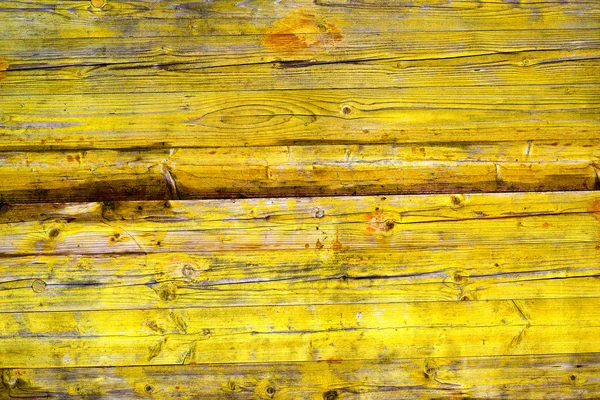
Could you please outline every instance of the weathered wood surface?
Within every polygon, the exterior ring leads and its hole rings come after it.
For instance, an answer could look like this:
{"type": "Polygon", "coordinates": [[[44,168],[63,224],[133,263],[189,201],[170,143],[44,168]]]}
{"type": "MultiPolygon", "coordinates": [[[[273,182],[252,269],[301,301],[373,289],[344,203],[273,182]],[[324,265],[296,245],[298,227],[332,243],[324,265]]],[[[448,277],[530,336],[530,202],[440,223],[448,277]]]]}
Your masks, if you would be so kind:
{"type": "Polygon", "coordinates": [[[600,282],[600,3],[596,1],[511,0],[399,1],[377,0],[134,0],[0,1],[0,398],[378,399],[437,398],[600,399],[600,282]]]}
{"type": "Polygon", "coordinates": [[[115,151],[107,150],[36,152],[0,152],[0,200],[5,203],[30,202],[110,201],[132,199],[185,199],[230,197],[354,195],[385,194],[576,190],[589,190],[599,188],[597,170],[600,165],[600,140],[565,140],[561,141],[527,141],[386,145],[348,145],[181,149],[115,151]]]}
{"type": "Polygon", "coordinates": [[[547,301],[472,302],[468,301],[406,304],[330,305],[224,308],[148,311],[122,311],[116,319],[115,312],[33,313],[11,315],[3,324],[4,333],[0,338],[0,368],[26,366],[34,368],[52,367],[108,366],[268,362],[299,362],[329,360],[386,359],[587,353],[600,352],[600,345],[597,340],[600,330],[595,314],[599,305],[598,301],[554,300],[547,301]],[[441,309],[445,311],[444,316],[429,317],[441,309]]]}
{"type": "Polygon", "coordinates": [[[235,399],[318,399],[333,400],[347,398],[370,398],[379,399],[402,398],[516,398],[539,399],[555,398],[568,399],[594,399],[599,390],[600,357],[598,353],[568,355],[518,356],[462,358],[408,359],[401,360],[386,358],[374,361],[366,360],[351,361],[337,360],[298,363],[226,364],[100,368],[8,369],[3,372],[3,389],[0,394],[4,398],[34,396],[67,399],[76,396],[116,398],[148,397],[164,399],[178,398],[235,399]]]}

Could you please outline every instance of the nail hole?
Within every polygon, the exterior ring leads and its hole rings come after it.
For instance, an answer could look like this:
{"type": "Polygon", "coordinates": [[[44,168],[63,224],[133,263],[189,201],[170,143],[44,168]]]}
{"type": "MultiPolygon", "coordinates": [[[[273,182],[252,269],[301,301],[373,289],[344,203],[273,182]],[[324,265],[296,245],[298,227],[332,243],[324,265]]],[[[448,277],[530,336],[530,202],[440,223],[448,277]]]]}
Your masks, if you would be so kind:
{"type": "Polygon", "coordinates": [[[153,391],[154,390],[153,386],[149,385],[146,385],[145,390],[145,391],[149,393],[153,391]]]}
{"type": "Polygon", "coordinates": [[[270,386],[266,388],[266,392],[269,396],[273,396],[274,395],[276,391],[273,387],[270,386]]]}

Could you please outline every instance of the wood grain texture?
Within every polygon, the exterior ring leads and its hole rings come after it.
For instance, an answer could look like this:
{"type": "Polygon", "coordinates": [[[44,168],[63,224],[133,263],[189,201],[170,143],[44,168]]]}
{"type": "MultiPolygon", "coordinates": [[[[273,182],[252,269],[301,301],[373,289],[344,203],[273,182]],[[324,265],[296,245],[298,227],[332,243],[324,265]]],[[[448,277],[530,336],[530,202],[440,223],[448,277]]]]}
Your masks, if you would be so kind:
{"type": "Polygon", "coordinates": [[[579,353],[599,352],[600,346],[594,338],[600,333],[600,328],[594,316],[599,301],[574,299],[572,300],[477,302],[348,305],[321,305],[255,308],[251,307],[148,311],[124,311],[120,313],[120,321],[114,321],[114,312],[36,313],[5,315],[4,334],[0,338],[1,368],[35,367],[116,366],[138,365],[269,362],[378,359],[579,353]],[[441,306],[445,311],[444,315],[430,318],[441,306]]]}
{"type": "Polygon", "coordinates": [[[411,3],[380,1],[366,2],[301,0],[278,2],[263,0],[238,1],[230,0],[209,3],[174,0],[154,2],[144,0],[128,1],[111,0],[94,2],[98,7],[87,1],[48,0],[41,4],[31,1],[3,1],[0,23],[5,27],[2,38],[9,39],[47,37],[78,38],[121,37],[184,36],[235,34],[261,34],[266,31],[275,35],[312,35],[324,32],[328,34],[358,32],[450,31],[489,30],[532,30],[598,28],[598,10],[596,2],[521,1],[509,3],[471,0],[448,3],[444,1],[420,1],[411,3]],[[294,30],[282,29],[291,23],[294,30]],[[21,29],[26,24],[28,29],[21,29]]]}
{"type": "Polygon", "coordinates": [[[5,150],[119,148],[219,147],[309,144],[346,144],[481,141],[598,139],[598,86],[535,86],[408,88],[381,90],[298,90],[290,91],[123,94],[51,95],[22,97],[16,101],[9,95],[3,105],[4,120],[0,124],[0,147],[5,150]]]}
{"type": "Polygon", "coordinates": [[[32,396],[66,399],[75,396],[122,398],[149,396],[162,399],[181,398],[198,399],[293,399],[330,400],[349,398],[449,398],[456,397],[489,398],[515,397],[531,399],[544,399],[550,397],[565,399],[592,399],[598,396],[599,390],[597,377],[600,372],[599,353],[589,354],[463,358],[395,359],[349,361],[335,360],[317,362],[291,363],[206,364],[200,365],[99,368],[7,369],[3,371],[3,387],[0,393],[1,398],[32,396]]]}
{"type": "Polygon", "coordinates": [[[6,206],[0,218],[1,260],[0,304],[5,311],[44,311],[239,306],[438,301],[597,297],[600,229],[598,222],[598,192],[545,193],[321,198],[267,199],[220,201],[117,202],[58,205],[41,204],[6,206]]]}
{"type": "Polygon", "coordinates": [[[594,399],[600,397],[599,289],[600,263],[600,4],[596,1],[511,0],[400,1],[378,0],[133,0],[7,0],[0,3],[0,398],[189,399],[368,399],[441,398],[594,399]]]}
{"type": "Polygon", "coordinates": [[[566,141],[478,142],[438,143],[395,145],[350,145],[222,148],[113,151],[0,152],[0,179],[6,183],[0,188],[0,201],[6,203],[25,202],[195,199],[229,197],[261,197],[388,194],[571,190],[589,190],[598,187],[596,167],[600,164],[600,140],[572,140],[566,141]],[[18,181],[10,178],[19,175],[18,181]]]}
{"type": "Polygon", "coordinates": [[[335,250],[354,249],[367,249],[375,245],[380,249],[419,248],[438,245],[451,248],[474,243],[484,245],[501,244],[542,244],[597,243],[600,226],[598,217],[598,192],[577,192],[506,194],[319,198],[300,198],[186,202],[178,201],[138,203],[134,202],[90,203],[55,205],[23,205],[5,206],[0,218],[0,253],[8,255],[49,254],[143,253],[154,252],[187,251],[311,249],[318,239],[326,248],[335,250]]]}

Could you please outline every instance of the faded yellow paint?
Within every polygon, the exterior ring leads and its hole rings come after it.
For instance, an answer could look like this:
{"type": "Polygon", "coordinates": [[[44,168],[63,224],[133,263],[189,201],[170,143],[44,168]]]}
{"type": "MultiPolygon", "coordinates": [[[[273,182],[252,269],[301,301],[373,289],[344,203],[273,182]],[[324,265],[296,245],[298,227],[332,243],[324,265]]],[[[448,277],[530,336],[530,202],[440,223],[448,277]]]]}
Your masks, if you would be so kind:
{"type": "Polygon", "coordinates": [[[5,0],[0,11],[0,398],[319,399],[600,398],[600,329],[598,325],[600,257],[599,7],[593,2],[521,1],[255,0],[186,1],[50,0],[40,3],[5,0]]]}

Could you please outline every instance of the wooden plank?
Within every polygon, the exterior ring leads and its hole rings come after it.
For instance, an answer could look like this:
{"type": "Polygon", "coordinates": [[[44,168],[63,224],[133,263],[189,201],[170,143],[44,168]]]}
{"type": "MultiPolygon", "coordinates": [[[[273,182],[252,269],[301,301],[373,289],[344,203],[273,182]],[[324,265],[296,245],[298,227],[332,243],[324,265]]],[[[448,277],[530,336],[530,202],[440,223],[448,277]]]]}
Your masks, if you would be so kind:
{"type": "Polygon", "coordinates": [[[315,301],[322,304],[421,301],[597,297],[598,285],[598,192],[563,192],[510,194],[405,196],[223,201],[118,202],[57,205],[40,204],[5,206],[0,216],[2,252],[6,255],[33,255],[2,258],[0,303],[4,311],[151,308],[177,307],[296,304],[315,301]]]}
{"type": "MultiPolygon", "coordinates": [[[[397,88],[496,86],[550,85],[598,85],[600,69],[598,61],[599,49],[570,49],[551,51],[524,51],[466,56],[433,56],[421,59],[407,59],[390,52],[385,58],[369,59],[367,54],[358,55],[358,59],[343,58],[323,61],[319,57],[251,63],[242,58],[221,66],[208,66],[189,60],[164,64],[154,61],[139,63],[135,58],[118,64],[67,65],[63,67],[7,67],[1,84],[2,92],[18,104],[31,95],[78,95],[116,93],[198,92],[321,89],[382,89],[397,88]]],[[[520,88],[531,91],[535,88],[520,88]]],[[[507,98],[504,103],[511,104],[507,98]]]]}
{"type": "Polygon", "coordinates": [[[3,1],[0,11],[0,23],[4,28],[2,38],[9,39],[47,37],[77,38],[115,37],[192,36],[206,34],[255,34],[288,35],[294,37],[324,33],[334,41],[337,37],[352,32],[456,31],[481,30],[537,30],[599,27],[597,5],[593,2],[522,1],[518,3],[467,0],[449,3],[445,1],[420,1],[411,3],[327,1],[297,0],[274,3],[266,0],[253,0],[241,3],[235,0],[204,3],[170,0],[157,3],[144,0],[131,1],[109,0],[105,2],[95,1],[96,7],[87,1],[51,0],[43,2],[3,1]],[[28,29],[21,29],[25,23],[28,29]]]}
{"type": "Polygon", "coordinates": [[[332,400],[358,397],[381,398],[436,398],[440,399],[461,397],[482,398],[511,398],[544,399],[549,397],[565,399],[593,399],[600,395],[597,377],[600,373],[600,356],[596,353],[585,354],[463,358],[409,359],[399,360],[393,359],[349,361],[333,360],[326,362],[247,364],[213,364],[190,366],[158,366],[103,368],[12,369],[4,371],[4,388],[0,388],[0,398],[33,396],[66,399],[75,396],[95,396],[127,399],[139,396],[150,396],[161,399],[183,398],[202,399],[228,398],[233,399],[319,399],[332,400]]]}
{"type": "Polygon", "coordinates": [[[421,145],[353,145],[178,149],[141,151],[13,152],[0,153],[0,179],[6,183],[0,188],[0,201],[5,203],[24,202],[60,202],[83,201],[194,199],[228,197],[270,197],[368,194],[444,193],[498,191],[586,190],[597,187],[595,165],[600,159],[600,140],[578,140],[557,142],[542,141],[462,143],[428,143],[421,145]],[[19,175],[18,181],[10,178],[19,175]]]}
{"type": "Polygon", "coordinates": [[[434,6],[428,1],[405,3],[361,3],[297,0],[280,3],[258,0],[241,3],[231,0],[214,3],[191,3],[172,0],[153,3],[146,0],[93,2],[101,7],[94,7],[89,1],[49,0],[43,3],[16,1],[4,1],[0,10],[0,22],[4,28],[2,38],[9,39],[47,37],[76,38],[115,37],[192,36],[206,34],[260,34],[264,32],[277,35],[309,35],[324,31],[331,36],[352,32],[401,32],[419,30],[442,31],[598,28],[598,10],[595,3],[581,2],[558,3],[551,1],[522,1],[518,4],[487,1],[436,2],[434,6]],[[21,29],[24,23],[29,29],[21,29]]]}
{"type": "Polygon", "coordinates": [[[143,309],[149,308],[247,306],[315,303],[324,304],[390,302],[480,300],[596,297],[599,289],[597,277],[600,273],[597,261],[597,244],[589,243],[564,246],[555,244],[519,245],[481,245],[464,248],[432,247],[397,251],[390,249],[343,250],[322,249],[268,252],[263,251],[191,253],[153,253],[146,255],[32,256],[3,258],[0,264],[0,309],[7,312],[32,311],[143,309]]]}
{"type": "MultiPolygon", "coordinates": [[[[533,67],[540,64],[545,54],[568,54],[564,51],[597,51],[600,46],[600,39],[594,29],[570,29],[566,30],[486,30],[451,32],[425,32],[419,31],[363,33],[347,34],[333,46],[305,48],[288,51],[271,45],[260,35],[210,35],[173,37],[157,36],[150,39],[137,37],[104,38],[93,40],[79,38],[38,37],[34,39],[0,39],[0,57],[5,59],[11,72],[52,68],[55,73],[58,69],[70,67],[125,67],[129,68],[150,66],[183,70],[193,68],[211,68],[247,64],[261,64],[295,62],[297,68],[304,62],[360,62],[395,59],[401,62],[425,60],[444,62],[457,57],[491,56],[503,54],[507,62],[524,67],[533,67]]],[[[564,58],[575,62],[575,52],[564,58]]]]}
{"type": "Polygon", "coordinates": [[[573,298],[569,299],[546,299],[490,301],[430,302],[281,306],[244,307],[180,308],[137,310],[120,310],[116,319],[115,310],[95,311],[2,313],[0,339],[21,338],[78,338],[119,336],[130,337],[177,334],[218,336],[239,334],[282,333],[366,329],[382,330],[399,328],[438,327],[546,326],[553,327],[577,324],[583,328],[598,326],[596,312],[600,304],[600,298],[573,298]]]}
{"type": "Polygon", "coordinates": [[[568,246],[572,243],[598,243],[600,221],[597,217],[599,199],[598,192],[545,192],[541,193],[473,195],[456,195],[275,199],[181,202],[176,201],[139,203],[133,202],[31,205],[6,206],[0,217],[0,253],[8,255],[47,254],[139,253],[181,251],[256,250],[310,249],[319,240],[323,247],[334,250],[379,248],[390,249],[424,248],[434,246],[453,248],[462,246],[504,244],[532,244],[549,243],[568,246]]]}
{"type": "Polygon", "coordinates": [[[116,322],[114,312],[34,313],[6,315],[3,322],[5,334],[0,339],[0,368],[81,366],[109,366],[230,362],[265,362],[376,359],[386,356],[392,358],[448,357],[579,353],[598,352],[600,347],[595,339],[600,330],[594,314],[598,307],[598,300],[588,299],[584,302],[573,300],[531,301],[523,306],[513,300],[502,302],[475,302],[310,306],[171,310],[157,311],[123,311],[116,322]]]}
{"type": "Polygon", "coordinates": [[[600,138],[598,119],[598,86],[528,86],[407,88],[382,90],[300,90],[288,91],[184,93],[52,95],[22,97],[17,101],[10,96],[3,104],[4,121],[0,123],[0,148],[4,150],[50,149],[212,147],[326,144],[410,143],[419,142],[482,142],[517,140],[583,140],[600,138]]]}

